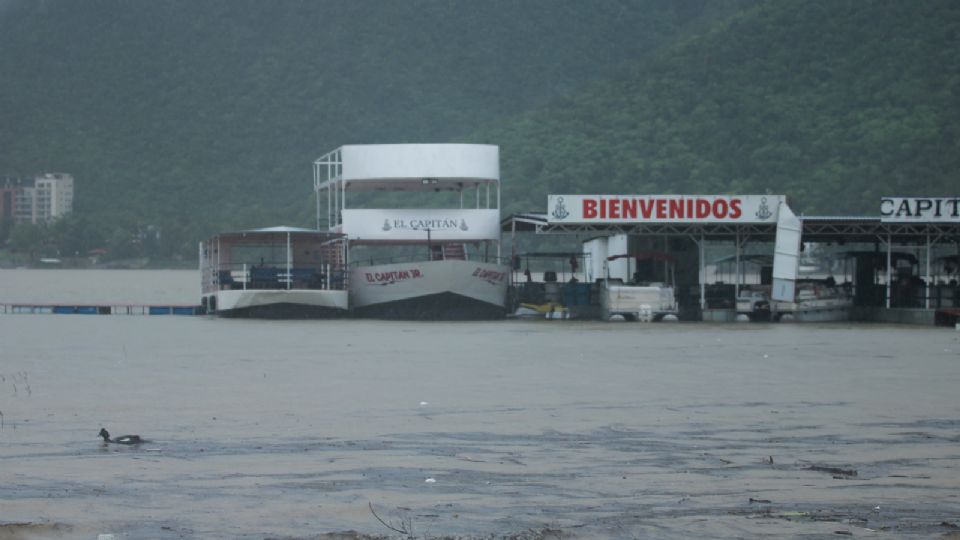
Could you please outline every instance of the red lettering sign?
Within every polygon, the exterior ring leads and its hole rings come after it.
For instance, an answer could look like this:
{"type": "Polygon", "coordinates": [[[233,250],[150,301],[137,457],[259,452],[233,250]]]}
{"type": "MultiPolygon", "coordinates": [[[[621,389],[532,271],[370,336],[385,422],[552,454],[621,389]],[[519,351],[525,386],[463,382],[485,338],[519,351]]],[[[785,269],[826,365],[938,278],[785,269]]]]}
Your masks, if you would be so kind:
{"type": "Polygon", "coordinates": [[[671,199],[669,202],[669,211],[672,218],[677,219],[681,219],[685,217],[684,206],[684,200],[680,199],[671,199]]]}
{"type": "Polygon", "coordinates": [[[742,216],[741,201],[740,199],[732,199],[730,202],[730,209],[731,209],[729,217],[733,219],[737,219],[742,216]]]}
{"type": "Polygon", "coordinates": [[[609,201],[609,217],[612,219],[617,219],[621,217],[620,212],[620,199],[613,199],[609,201]]]}
{"type": "Polygon", "coordinates": [[[597,201],[593,199],[583,199],[583,205],[582,214],[584,218],[590,219],[597,218],[597,213],[596,207],[597,205],[597,201]]]}
{"type": "Polygon", "coordinates": [[[696,205],[696,212],[695,217],[698,219],[705,219],[710,215],[711,205],[709,201],[704,199],[697,199],[695,203],[696,205]]]}
{"type": "Polygon", "coordinates": [[[724,199],[718,199],[713,202],[712,208],[714,217],[722,219],[726,217],[729,209],[727,201],[724,199]]]}
{"type": "MultiPolygon", "coordinates": [[[[580,215],[573,218],[588,221],[683,221],[687,222],[704,221],[755,221],[752,217],[755,212],[759,221],[768,221],[773,214],[768,210],[766,198],[761,196],[658,196],[622,196],[604,195],[602,196],[582,196],[576,204],[580,206],[580,215]],[[765,209],[762,213],[757,207],[765,209]]],[[[563,220],[567,217],[553,216],[558,220],[563,220]]]]}
{"type": "Polygon", "coordinates": [[[647,199],[640,199],[638,202],[640,209],[640,213],[643,219],[650,219],[654,205],[654,201],[647,199]]]}

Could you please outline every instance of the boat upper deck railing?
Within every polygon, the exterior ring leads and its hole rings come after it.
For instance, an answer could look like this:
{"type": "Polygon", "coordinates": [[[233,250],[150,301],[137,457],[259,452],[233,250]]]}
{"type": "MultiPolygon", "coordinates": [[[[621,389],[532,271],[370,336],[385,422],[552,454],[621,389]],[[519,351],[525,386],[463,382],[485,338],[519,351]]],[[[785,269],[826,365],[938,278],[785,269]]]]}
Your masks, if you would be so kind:
{"type": "Polygon", "coordinates": [[[339,148],[324,155],[314,161],[314,190],[319,191],[327,186],[332,182],[339,180],[342,176],[342,167],[341,152],[339,148]]]}
{"type": "Polygon", "coordinates": [[[350,262],[351,267],[417,262],[443,261],[446,260],[463,260],[468,262],[507,265],[510,263],[510,259],[506,257],[492,256],[480,256],[470,257],[469,259],[445,257],[442,253],[432,252],[428,254],[413,254],[392,256],[376,257],[362,257],[350,262]]]}
{"type": "Polygon", "coordinates": [[[273,264],[269,263],[259,264],[238,263],[211,265],[203,269],[203,293],[209,293],[221,290],[278,290],[287,289],[310,290],[343,290],[347,287],[348,275],[343,266],[326,264],[287,266],[283,264],[273,264]]]}

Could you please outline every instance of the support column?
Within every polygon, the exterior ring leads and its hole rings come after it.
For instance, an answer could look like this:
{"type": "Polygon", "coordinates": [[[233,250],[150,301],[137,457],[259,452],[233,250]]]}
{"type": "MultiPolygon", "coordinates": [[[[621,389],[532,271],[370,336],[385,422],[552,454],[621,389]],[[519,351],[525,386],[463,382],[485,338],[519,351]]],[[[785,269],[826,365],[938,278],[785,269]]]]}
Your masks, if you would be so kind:
{"type": "MultiPolygon", "coordinates": [[[[217,285],[217,291],[223,290],[223,286],[220,282],[220,270],[222,270],[220,263],[220,237],[218,234],[217,239],[217,265],[214,271],[214,281],[217,285]]],[[[233,271],[229,274],[233,277],[233,271]]],[[[216,313],[216,311],[213,312],[216,313]]]]}
{"type": "Polygon", "coordinates": [[[741,281],[741,277],[742,273],[740,256],[741,252],[740,230],[738,226],[736,229],[735,244],[735,263],[736,267],[735,288],[734,303],[736,307],[737,298],[739,297],[739,292],[741,281]]]}
{"type": "Polygon", "coordinates": [[[320,228],[320,216],[321,208],[320,197],[321,197],[318,183],[319,179],[319,165],[314,164],[314,187],[316,199],[316,228],[319,232],[320,228]]]}
{"type": "Polygon", "coordinates": [[[675,282],[670,279],[668,275],[670,266],[670,262],[665,258],[670,255],[669,252],[669,244],[667,235],[663,235],[663,251],[664,255],[663,268],[663,283],[669,283],[671,287],[675,287],[675,282]]]}
{"type": "Polygon", "coordinates": [[[891,295],[892,291],[891,276],[891,261],[892,257],[891,253],[892,245],[892,238],[890,233],[888,231],[887,238],[887,246],[886,269],[886,308],[891,308],[891,295]]]}
{"type": "Polygon", "coordinates": [[[510,240],[511,244],[511,256],[509,264],[511,270],[510,274],[512,282],[516,282],[515,277],[516,270],[514,267],[514,260],[516,256],[516,242],[515,238],[516,232],[516,219],[511,219],[511,236],[510,240]]]}
{"type": "Polygon", "coordinates": [[[706,282],[705,255],[705,239],[703,230],[701,230],[699,245],[700,284],[700,301],[701,313],[706,309],[705,292],[706,282]]]}
{"type": "Polygon", "coordinates": [[[925,287],[925,309],[930,309],[931,277],[931,266],[930,262],[931,252],[931,241],[930,237],[929,226],[926,226],[926,264],[925,287]]]}
{"type": "Polygon", "coordinates": [[[292,262],[291,239],[290,232],[287,232],[286,237],[286,289],[290,290],[292,283],[292,262]]]}

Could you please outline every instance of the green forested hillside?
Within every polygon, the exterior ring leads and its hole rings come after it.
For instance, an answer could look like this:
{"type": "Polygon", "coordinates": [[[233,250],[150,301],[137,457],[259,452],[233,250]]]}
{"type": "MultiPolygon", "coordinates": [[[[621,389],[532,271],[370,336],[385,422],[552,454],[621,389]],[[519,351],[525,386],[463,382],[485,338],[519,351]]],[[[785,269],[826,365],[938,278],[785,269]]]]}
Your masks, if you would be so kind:
{"type": "Polygon", "coordinates": [[[740,3],[735,0],[636,0],[587,3],[576,0],[494,0],[479,2],[440,0],[330,0],[314,1],[204,0],[124,1],[108,0],[6,0],[0,9],[0,174],[28,174],[38,171],[70,171],[77,179],[75,226],[91,230],[86,245],[112,234],[121,243],[125,233],[149,224],[161,227],[164,249],[192,255],[197,239],[220,229],[257,226],[280,221],[310,225],[311,161],[322,153],[345,143],[443,142],[498,123],[611,73],[709,19],[719,17],[740,3]]]}
{"type": "Polygon", "coordinates": [[[208,1],[7,0],[0,9],[0,175],[64,170],[77,177],[76,215],[54,230],[10,238],[20,248],[46,238],[46,248],[73,252],[106,245],[116,254],[147,250],[154,256],[193,256],[197,240],[218,230],[280,223],[311,225],[311,161],[325,151],[346,143],[474,141],[501,145],[506,211],[543,209],[547,192],[771,192],[791,194],[793,205],[809,213],[874,211],[881,194],[957,194],[960,4],[951,0],[726,0],[484,1],[432,0],[208,1]],[[150,225],[163,231],[159,241],[131,245],[128,238],[150,225]]]}
{"type": "Polygon", "coordinates": [[[565,98],[498,128],[478,134],[474,140],[494,140],[502,145],[503,168],[508,179],[508,212],[545,207],[544,193],[787,193],[793,207],[807,213],[877,214],[881,195],[957,195],[960,184],[960,3],[951,0],[907,2],[880,0],[776,0],[747,7],[735,17],[635,65],[624,76],[598,83],[583,93],[565,98]]]}

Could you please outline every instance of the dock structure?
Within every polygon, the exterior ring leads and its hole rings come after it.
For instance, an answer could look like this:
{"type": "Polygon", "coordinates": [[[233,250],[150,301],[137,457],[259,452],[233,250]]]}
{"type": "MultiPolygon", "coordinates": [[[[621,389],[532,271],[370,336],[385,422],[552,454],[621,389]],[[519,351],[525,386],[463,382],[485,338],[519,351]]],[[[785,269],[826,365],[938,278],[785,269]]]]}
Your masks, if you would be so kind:
{"type": "MultiPolygon", "coordinates": [[[[796,305],[805,287],[816,292],[839,288],[853,302],[849,319],[920,324],[951,324],[960,319],[960,197],[882,197],[879,216],[797,216],[788,208],[786,195],[590,195],[564,194],[547,196],[547,212],[514,214],[500,221],[503,233],[531,232],[540,235],[569,235],[579,239],[614,238],[633,255],[656,247],[678,257],[677,290],[681,311],[687,320],[736,320],[741,311],[740,302],[759,289],[767,301],[796,305]],[[832,258],[818,267],[802,266],[803,260],[813,260],[803,253],[807,244],[832,258]]],[[[604,253],[588,262],[583,277],[590,281],[605,274],[628,281],[629,277],[655,268],[636,257],[620,270],[604,253]]]]}
{"type": "Polygon", "coordinates": [[[153,305],[129,304],[49,304],[27,303],[2,303],[0,307],[0,314],[68,314],[91,315],[201,315],[202,311],[200,306],[190,305],[173,305],[169,304],[153,305]]]}

